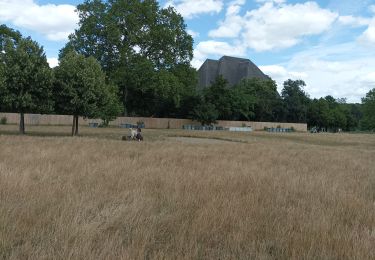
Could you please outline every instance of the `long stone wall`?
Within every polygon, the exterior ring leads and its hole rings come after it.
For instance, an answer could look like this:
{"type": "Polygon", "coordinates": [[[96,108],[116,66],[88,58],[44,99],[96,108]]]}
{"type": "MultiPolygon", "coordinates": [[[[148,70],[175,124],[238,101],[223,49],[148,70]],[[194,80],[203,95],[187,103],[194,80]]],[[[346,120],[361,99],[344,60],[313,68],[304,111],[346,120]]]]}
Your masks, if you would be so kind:
{"type": "MultiPolygon", "coordinates": [[[[126,123],[133,124],[137,124],[137,122],[144,122],[146,128],[157,129],[181,129],[183,125],[200,125],[200,123],[189,119],[159,118],[139,117],[119,117],[110,123],[111,126],[119,126],[126,123]]],[[[307,124],[295,123],[260,122],[246,121],[226,121],[218,120],[217,125],[225,127],[233,127],[250,126],[255,130],[262,130],[266,127],[275,127],[279,126],[283,128],[288,128],[293,127],[296,131],[307,132],[307,124]]],[[[52,115],[30,114],[25,114],[25,125],[71,125],[73,118],[69,115],[52,115]]],[[[0,113],[0,118],[5,117],[7,118],[7,123],[12,124],[19,124],[19,114],[15,113],[0,113]]],[[[86,119],[79,117],[79,125],[87,125],[90,123],[100,123],[101,119],[86,119]]]]}

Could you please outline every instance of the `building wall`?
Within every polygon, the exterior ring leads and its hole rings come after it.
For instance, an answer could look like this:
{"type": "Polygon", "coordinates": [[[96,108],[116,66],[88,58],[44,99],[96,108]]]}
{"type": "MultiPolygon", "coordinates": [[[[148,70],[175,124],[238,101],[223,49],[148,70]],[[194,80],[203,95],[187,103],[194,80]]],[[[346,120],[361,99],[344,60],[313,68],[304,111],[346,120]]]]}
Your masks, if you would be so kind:
{"type": "MultiPolygon", "coordinates": [[[[110,123],[111,126],[119,126],[126,123],[135,124],[140,121],[144,122],[146,128],[157,129],[181,129],[183,125],[200,125],[200,123],[189,119],[158,118],[141,117],[119,117],[110,123]]],[[[307,124],[295,123],[260,122],[244,121],[226,121],[218,120],[217,125],[225,127],[233,127],[250,126],[255,130],[262,130],[266,127],[275,127],[280,126],[283,128],[288,128],[293,127],[296,131],[307,132],[307,124]]],[[[73,116],[68,115],[52,115],[30,114],[25,114],[25,125],[72,125],[73,116]]],[[[7,117],[7,124],[19,124],[19,114],[15,113],[0,113],[0,118],[7,117]]],[[[101,119],[86,119],[79,117],[79,125],[87,125],[90,123],[95,122],[100,123],[101,119]]]]}
{"type": "Polygon", "coordinates": [[[226,56],[222,56],[219,60],[215,60],[207,59],[198,70],[199,80],[199,86],[204,87],[210,86],[215,80],[221,74],[228,82],[230,86],[238,84],[242,79],[247,78],[257,78],[268,79],[268,77],[252,62],[248,59],[239,58],[226,56]]]}

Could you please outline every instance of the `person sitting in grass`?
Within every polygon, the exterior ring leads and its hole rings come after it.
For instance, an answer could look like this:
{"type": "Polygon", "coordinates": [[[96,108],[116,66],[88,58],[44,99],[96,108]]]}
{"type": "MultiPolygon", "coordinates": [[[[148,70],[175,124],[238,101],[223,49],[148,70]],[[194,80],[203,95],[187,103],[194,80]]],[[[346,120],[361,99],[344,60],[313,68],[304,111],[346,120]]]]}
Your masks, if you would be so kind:
{"type": "Polygon", "coordinates": [[[129,128],[129,139],[132,140],[136,140],[137,132],[135,129],[131,128],[129,128]]]}
{"type": "Polygon", "coordinates": [[[143,141],[143,136],[141,134],[141,129],[139,126],[137,129],[136,139],[139,141],[143,141]]]}

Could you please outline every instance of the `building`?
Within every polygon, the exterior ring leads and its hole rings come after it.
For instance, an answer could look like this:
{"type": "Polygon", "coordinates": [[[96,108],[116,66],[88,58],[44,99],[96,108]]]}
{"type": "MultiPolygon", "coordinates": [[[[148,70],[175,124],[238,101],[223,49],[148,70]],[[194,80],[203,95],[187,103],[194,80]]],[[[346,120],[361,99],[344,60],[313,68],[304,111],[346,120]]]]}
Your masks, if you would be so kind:
{"type": "Polygon", "coordinates": [[[254,78],[269,79],[255,64],[248,59],[239,58],[226,56],[224,56],[218,60],[207,59],[198,70],[199,80],[199,86],[206,87],[212,84],[219,75],[222,75],[228,82],[232,86],[238,84],[242,79],[247,78],[254,78]]]}

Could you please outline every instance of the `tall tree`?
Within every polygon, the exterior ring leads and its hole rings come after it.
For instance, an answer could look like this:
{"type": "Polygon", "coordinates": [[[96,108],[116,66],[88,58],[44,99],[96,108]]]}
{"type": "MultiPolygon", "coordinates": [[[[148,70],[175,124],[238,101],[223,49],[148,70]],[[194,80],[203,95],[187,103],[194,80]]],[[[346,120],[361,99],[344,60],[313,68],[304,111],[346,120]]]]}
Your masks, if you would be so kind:
{"type": "Polygon", "coordinates": [[[305,123],[307,120],[307,112],[308,104],[310,100],[306,93],[303,89],[304,86],[306,86],[305,82],[301,80],[294,80],[288,79],[290,80],[285,81],[281,94],[286,108],[286,118],[287,122],[301,123],[305,123]]]}
{"type": "MultiPolygon", "coordinates": [[[[156,0],[130,0],[126,1],[118,0],[103,1],[99,0],[87,0],[77,7],[80,19],[79,28],[70,37],[68,43],[60,53],[61,57],[73,49],[82,55],[95,57],[100,63],[110,79],[120,87],[125,114],[137,109],[133,106],[126,103],[134,101],[138,104],[143,102],[143,96],[139,95],[147,89],[147,99],[157,99],[149,89],[152,77],[134,83],[134,78],[139,75],[138,67],[147,67],[144,78],[164,70],[172,70],[179,65],[188,65],[192,59],[193,51],[192,46],[193,42],[192,38],[186,31],[186,26],[181,15],[177,14],[173,8],[160,8],[156,0]]],[[[180,82],[183,86],[186,82],[180,82]]],[[[183,67],[188,71],[188,67],[183,67]]]]}
{"type": "Polygon", "coordinates": [[[352,104],[348,103],[349,104],[344,104],[344,109],[348,112],[346,113],[347,121],[347,125],[346,130],[350,131],[359,129],[360,123],[360,121],[363,115],[362,116],[361,104],[355,103],[356,104],[352,104]]]}
{"type": "Polygon", "coordinates": [[[117,98],[112,97],[115,90],[108,86],[105,81],[105,74],[102,70],[100,65],[95,58],[91,57],[87,58],[74,52],[70,52],[59,61],[59,66],[55,68],[55,75],[54,94],[57,112],[73,115],[72,135],[78,135],[78,120],[79,116],[88,117],[102,117],[106,116],[110,116],[118,112],[116,106],[117,98]]]}
{"type": "Polygon", "coordinates": [[[3,66],[2,70],[3,78],[3,86],[0,90],[0,96],[3,105],[2,106],[11,111],[20,113],[20,120],[19,129],[21,134],[25,134],[24,113],[31,112],[36,112],[41,113],[51,111],[52,107],[52,89],[53,75],[48,63],[42,47],[29,38],[18,38],[19,34],[15,33],[15,38],[7,37],[2,38],[2,50],[0,53],[0,62],[3,66]]]}
{"type": "Polygon", "coordinates": [[[362,100],[362,104],[363,118],[361,124],[362,128],[365,130],[370,130],[374,131],[375,129],[375,88],[371,90],[370,90],[362,100]]]}
{"type": "Polygon", "coordinates": [[[180,99],[179,106],[175,108],[176,117],[184,118],[188,118],[196,105],[198,104],[200,99],[199,94],[197,90],[198,76],[196,69],[187,64],[179,64],[169,70],[176,78],[181,86],[179,90],[180,99]]]}
{"type": "Polygon", "coordinates": [[[98,114],[98,117],[103,120],[102,125],[103,127],[107,127],[109,124],[109,122],[115,119],[121,114],[123,110],[118,94],[118,89],[116,85],[108,84],[103,95],[101,95],[101,100],[99,101],[100,107],[98,114]]]}
{"type": "Polygon", "coordinates": [[[231,89],[228,84],[228,81],[220,75],[215,80],[209,87],[203,90],[204,102],[207,103],[213,104],[218,112],[218,118],[222,120],[230,120],[232,116],[232,106],[231,102],[232,100],[232,96],[231,89]]]}
{"type": "Polygon", "coordinates": [[[219,114],[219,113],[216,108],[213,104],[202,101],[202,102],[195,107],[192,113],[192,119],[197,121],[201,123],[203,125],[211,125],[215,123],[218,118],[219,114]]]}
{"type": "Polygon", "coordinates": [[[241,81],[236,87],[242,90],[243,95],[247,97],[247,99],[253,99],[253,119],[257,121],[282,121],[283,117],[282,101],[280,96],[277,90],[277,86],[274,80],[268,79],[250,78],[252,79],[246,79],[241,81]]]}
{"type": "Polygon", "coordinates": [[[321,99],[313,99],[309,104],[307,114],[307,123],[309,127],[316,127],[319,129],[328,127],[329,113],[329,109],[328,102],[323,98],[319,98],[321,99]]]}

